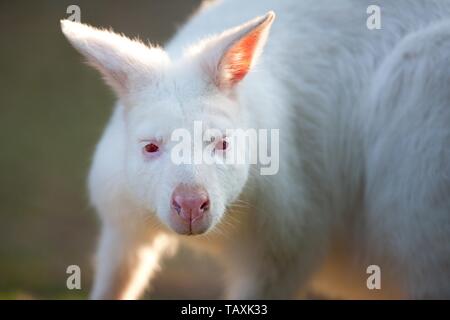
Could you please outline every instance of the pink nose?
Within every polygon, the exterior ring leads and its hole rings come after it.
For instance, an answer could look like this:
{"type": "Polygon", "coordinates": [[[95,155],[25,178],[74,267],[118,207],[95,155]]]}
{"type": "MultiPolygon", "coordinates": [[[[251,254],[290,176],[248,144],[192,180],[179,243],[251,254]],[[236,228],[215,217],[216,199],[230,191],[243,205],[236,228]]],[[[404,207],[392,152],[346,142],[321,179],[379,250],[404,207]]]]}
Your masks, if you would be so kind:
{"type": "Polygon", "coordinates": [[[176,231],[183,234],[193,234],[205,232],[205,214],[209,211],[210,203],[207,191],[203,187],[180,184],[173,192],[171,200],[171,209],[174,216],[176,226],[175,227],[176,231]],[[180,227],[180,221],[184,225],[180,227]]]}

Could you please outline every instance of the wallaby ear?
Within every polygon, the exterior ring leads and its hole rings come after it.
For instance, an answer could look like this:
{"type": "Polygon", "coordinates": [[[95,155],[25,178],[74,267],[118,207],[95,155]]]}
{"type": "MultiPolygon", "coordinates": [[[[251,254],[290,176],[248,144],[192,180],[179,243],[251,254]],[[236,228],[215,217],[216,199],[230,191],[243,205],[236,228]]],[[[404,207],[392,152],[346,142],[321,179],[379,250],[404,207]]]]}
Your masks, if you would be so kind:
{"type": "Polygon", "coordinates": [[[230,89],[242,80],[251,69],[261,54],[269,33],[270,28],[275,18],[275,13],[271,11],[264,16],[256,18],[244,24],[232,29],[228,30],[214,38],[206,40],[203,44],[204,48],[201,50],[206,54],[207,66],[207,71],[212,77],[215,84],[221,89],[230,89]]]}
{"type": "Polygon", "coordinates": [[[120,97],[130,93],[131,87],[135,85],[134,83],[151,74],[155,71],[156,64],[160,64],[169,60],[164,51],[158,48],[151,48],[138,41],[133,40],[109,31],[94,28],[87,25],[67,20],[62,20],[61,25],[63,33],[74,47],[87,58],[88,63],[96,68],[102,74],[106,81],[120,97]]]}

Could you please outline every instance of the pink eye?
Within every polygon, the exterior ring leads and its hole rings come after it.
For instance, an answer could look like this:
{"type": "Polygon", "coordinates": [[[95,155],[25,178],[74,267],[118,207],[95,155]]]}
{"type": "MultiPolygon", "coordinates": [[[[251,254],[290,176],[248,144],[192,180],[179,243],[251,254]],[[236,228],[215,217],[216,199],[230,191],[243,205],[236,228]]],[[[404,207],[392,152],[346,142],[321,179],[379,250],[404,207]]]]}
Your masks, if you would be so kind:
{"type": "Polygon", "coordinates": [[[224,140],[226,139],[221,139],[221,140],[217,142],[215,149],[218,150],[225,150],[227,149],[229,145],[228,141],[224,140]]]}
{"type": "Polygon", "coordinates": [[[150,153],[154,153],[159,151],[159,146],[157,144],[153,143],[150,143],[146,144],[144,148],[145,152],[150,153]]]}

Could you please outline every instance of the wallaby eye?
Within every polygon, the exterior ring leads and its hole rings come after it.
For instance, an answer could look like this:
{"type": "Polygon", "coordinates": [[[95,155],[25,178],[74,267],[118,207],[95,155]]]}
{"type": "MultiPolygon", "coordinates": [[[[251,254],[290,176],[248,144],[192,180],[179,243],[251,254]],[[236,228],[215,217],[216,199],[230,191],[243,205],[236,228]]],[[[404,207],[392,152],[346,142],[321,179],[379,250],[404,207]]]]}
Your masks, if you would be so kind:
{"type": "Polygon", "coordinates": [[[228,141],[224,138],[225,139],[220,139],[216,144],[215,149],[218,150],[225,150],[227,149],[229,145],[228,141]]]}
{"type": "Polygon", "coordinates": [[[159,154],[161,150],[160,149],[161,142],[158,140],[149,140],[145,141],[146,140],[142,141],[142,154],[143,152],[144,156],[151,157],[155,156],[159,154]]]}
{"type": "Polygon", "coordinates": [[[140,149],[142,153],[144,160],[152,160],[161,155],[164,150],[163,145],[163,140],[161,139],[148,139],[144,140],[139,140],[140,149]]]}
{"type": "Polygon", "coordinates": [[[145,152],[150,153],[154,153],[159,151],[159,146],[157,144],[153,143],[150,143],[146,144],[144,148],[145,152]]]}

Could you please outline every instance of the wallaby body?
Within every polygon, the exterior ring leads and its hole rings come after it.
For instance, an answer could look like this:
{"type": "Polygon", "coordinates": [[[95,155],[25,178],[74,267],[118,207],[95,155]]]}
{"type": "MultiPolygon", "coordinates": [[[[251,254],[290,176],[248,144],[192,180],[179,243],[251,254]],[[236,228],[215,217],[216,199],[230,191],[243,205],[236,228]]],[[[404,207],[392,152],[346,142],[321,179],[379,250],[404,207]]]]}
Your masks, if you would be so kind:
{"type": "Polygon", "coordinates": [[[366,297],[450,298],[450,89],[450,2],[445,0],[427,1],[296,1],[236,1],[230,0],[206,5],[182,27],[164,49],[129,48],[130,40],[74,23],[65,23],[63,29],[69,39],[103,74],[119,95],[119,102],[96,151],[89,182],[92,200],[102,219],[103,225],[99,248],[93,298],[138,298],[157,269],[160,258],[180,243],[207,250],[218,257],[226,269],[226,298],[294,298],[299,291],[314,287],[334,296],[366,297]],[[212,170],[194,166],[175,167],[163,154],[142,165],[140,151],[134,144],[138,129],[158,138],[181,126],[190,128],[194,120],[202,120],[214,126],[265,129],[280,129],[279,173],[265,177],[250,167],[212,170]],[[168,219],[171,195],[180,183],[187,185],[200,185],[209,195],[212,225],[199,225],[198,236],[177,235],[179,224],[168,219]],[[382,275],[382,292],[366,288],[367,268],[370,264],[380,266],[382,275]],[[373,4],[381,7],[381,30],[369,30],[366,25],[368,6],[373,4]],[[236,29],[230,29],[270,10],[278,14],[275,23],[273,13],[236,29]],[[243,55],[251,57],[248,65],[228,66],[243,55]],[[183,49],[211,35],[187,52],[183,49]]]}

